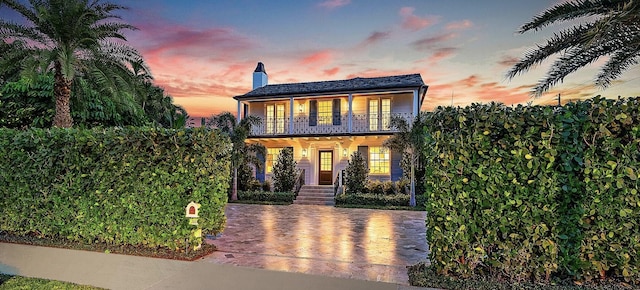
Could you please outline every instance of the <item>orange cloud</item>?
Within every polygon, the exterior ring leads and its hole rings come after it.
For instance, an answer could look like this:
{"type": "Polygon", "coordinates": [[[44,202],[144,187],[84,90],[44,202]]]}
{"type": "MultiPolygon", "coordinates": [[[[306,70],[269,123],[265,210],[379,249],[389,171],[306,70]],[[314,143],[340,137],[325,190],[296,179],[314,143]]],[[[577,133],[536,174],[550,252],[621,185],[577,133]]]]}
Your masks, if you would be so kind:
{"type": "Polygon", "coordinates": [[[436,50],[436,52],[431,55],[429,59],[429,62],[434,63],[436,63],[442,60],[450,57],[453,56],[458,49],[453,47],[443,47],[445,48],[440,48],[436,50]]]}
{"type": "Polygon", "coordinates": [[[324,74],[328,76],[333,76],[337,74],[340,70],[340,68],[339,67],[335,67],[330,69],[324,70],[324,74]]]}
{"type": "Polygon", "coordinates": [[[402,7],[399,12],[400,16],[403,18],[402,25],[403,28],[414,31],[417,31],[432,25],[437,22],[437,18],[432,16],[422,17],[417,16],[414,14],[415,8],[411,7],[402,7]]]}
{"type": "Polygon", "coordinates": [[[320,50],[322,51],[315,52],[308,55],[304,57],[299,61],[301,65],[325,65],[330,63],[333,59],[333,53],[329,50],[320,50]]]}

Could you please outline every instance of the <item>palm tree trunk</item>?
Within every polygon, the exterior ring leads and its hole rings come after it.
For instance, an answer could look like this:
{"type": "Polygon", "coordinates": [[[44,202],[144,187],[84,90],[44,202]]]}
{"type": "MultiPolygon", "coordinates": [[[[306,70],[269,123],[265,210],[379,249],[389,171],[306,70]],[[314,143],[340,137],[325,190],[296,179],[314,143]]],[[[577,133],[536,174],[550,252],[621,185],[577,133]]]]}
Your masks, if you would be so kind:
{"type": "Polygon", "coordinates": [[[237,166],[235,169],[234,167],[234,172],[232,189],[232,193],[231,200],[233,201],[238,200],[237,193],[237,186],[238,178],[237,180],[238,171],[237,166]]]}
{"type": "Polygon", "coordinates": [[[55,113],[53,121],[53,127],[69,128],[73,126],[73,121],[70,112],[70,99],[72,80],[67,80],[62,74],[61,69],[61,65],[59,61],[55,61],[54,65],[55,77],[54,89],[55,103],[55,113]]]}

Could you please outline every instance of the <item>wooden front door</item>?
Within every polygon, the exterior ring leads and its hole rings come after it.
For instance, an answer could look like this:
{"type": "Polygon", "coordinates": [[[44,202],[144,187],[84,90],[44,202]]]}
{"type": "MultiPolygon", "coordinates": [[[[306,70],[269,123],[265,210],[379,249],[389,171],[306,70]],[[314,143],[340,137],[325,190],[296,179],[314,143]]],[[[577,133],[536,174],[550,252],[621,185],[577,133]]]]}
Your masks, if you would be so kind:
{"type": "Polygon", "coordinates": [[[333,174],[332,170],[333,166],[333,151],[319,151],[319,185],[329,185],[333,184],[333,174]]]}

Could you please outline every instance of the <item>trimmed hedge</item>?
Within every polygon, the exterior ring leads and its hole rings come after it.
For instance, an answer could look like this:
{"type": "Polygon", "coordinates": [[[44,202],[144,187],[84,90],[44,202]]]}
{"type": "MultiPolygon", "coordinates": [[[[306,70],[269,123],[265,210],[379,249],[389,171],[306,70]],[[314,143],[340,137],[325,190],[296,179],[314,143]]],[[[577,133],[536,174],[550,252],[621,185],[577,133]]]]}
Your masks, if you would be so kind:
{"type": "MultiPolygon", "coordinates": [[[[392,207],[405,207],[409,206],[410,195],[406,194],[385,195],[383,194],[364,194],[361,193],[357,194],[340,194],[335,197],[336,205],[355,205],[370,206],[383,207],[387,206],[392,207]]],[[[417,195],[416,200],[418,207],[424,207],[427,198],[423,195],[417,195]]]]}
{"type": "Polygon", "coordinates": [[[260,191],[238,191],[238,201],[252,201],[269,202],[286,203],[290,204],[294,202],[295,196],[294,192],[282,192],[260,191]]]}
{"type": "Polygon", "coordinates": [[[519,106],[512,108],[497,104],[480,105],[476,104],[463,108],[439,108],[428,115],[430,127],[425,128],[427,172],[425,182],[428,194],[427,211],[427,239],[431,249],[430,259],[438,273],[455,276],[490,275],[513,282],[543,282],[555,277],[589,281],[601,278],[614,277],[636,284],[640,283],[640,225],[640,203],[638,174],[640,167],[640,98],[616,101],[596,97],[592,100],[570,104],[564,107],[519,106]]]}
{"type": "Polygon", "coordinates": [[[202,240],[190,238],[193,228],[185,217],[185,207],[191,200],[200,203],[198,226],[206,233],[219,233],[225,225],[224,209],[230,169],[229,159],[230,141],[221,134],[201,129],[169,130],[150,128],[84,129],[34,129],[26,131],[0,129],[0,212],[0,230],[19,235],[37,235],[41,237],[56,237],[86,243],[97,241],[115,245],[123,244],[184,249],[185,243],[196,244],[202,240]]]}

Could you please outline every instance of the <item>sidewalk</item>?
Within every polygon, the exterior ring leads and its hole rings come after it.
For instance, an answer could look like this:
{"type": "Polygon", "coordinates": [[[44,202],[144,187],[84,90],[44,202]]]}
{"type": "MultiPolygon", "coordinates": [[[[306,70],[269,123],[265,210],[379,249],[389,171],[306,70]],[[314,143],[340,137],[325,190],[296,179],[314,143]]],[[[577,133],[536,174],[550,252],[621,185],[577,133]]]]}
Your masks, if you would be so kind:
{"type": "Polygon", "coordinates": [[[388,283],[331,277],[257,269],[212,263],[202,259],[194,262],[190,262],[122,255],[52,248],[0,243],[0,273],[65,281],[111,289],[278,289],[303,289],[307,290],[322,289],[383,289],[394,290],[425,289],[388,283]]]}

